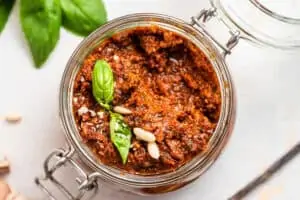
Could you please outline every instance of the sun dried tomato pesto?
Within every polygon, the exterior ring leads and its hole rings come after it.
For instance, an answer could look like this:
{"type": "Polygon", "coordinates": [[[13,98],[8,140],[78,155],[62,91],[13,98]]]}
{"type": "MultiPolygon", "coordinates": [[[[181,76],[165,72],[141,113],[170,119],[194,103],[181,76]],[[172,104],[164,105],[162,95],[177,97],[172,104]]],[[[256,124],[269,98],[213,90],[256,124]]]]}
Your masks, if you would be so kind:
{"type": "Polygon", "coordinates": [[[176,170],[201,152],[205,150],[217,124],[220,113],[221,98],[219,85],[217,77],[209,60],[203,52],[192,43],[183,37],[173,32],[154,26],[148,27],[139,27],[118,33],[103,42],[92,52],[86,58],[76,78],[73,93],[73,111],[78,128],[83,140],[93,151],[103,164],[123,169],[131,173],[150,175],[165,173],[176,170]],[[92,92],[91,75],[95,62],[100,59],[104,59],[109,63],[113,71],[115,84],[113,106],[122,106],[131,110],[132,114],[124,116],[124,120],[131,128],[138,127],[151,132],[155,135],[160,152],[160,156],[158,160],[151,158],[147,151],[147,143],[138,140],[133,133],[132,143],[127,163],[123,166],[119,153],[110,140],[109,125],[109,113],[103,110],[93,97],[92,92]]]}

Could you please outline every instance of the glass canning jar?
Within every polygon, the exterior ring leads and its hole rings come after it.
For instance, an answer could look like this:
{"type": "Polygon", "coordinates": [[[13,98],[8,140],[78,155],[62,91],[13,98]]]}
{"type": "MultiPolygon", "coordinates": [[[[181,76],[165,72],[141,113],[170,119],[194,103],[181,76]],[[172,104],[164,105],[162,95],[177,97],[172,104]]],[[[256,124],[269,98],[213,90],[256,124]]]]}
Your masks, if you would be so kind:
{"type": "Polygon", "coordinates": [[[240,39],[250,40],[256,43],[284,49],[294,49],[300,47],[300,37],[296,33],[300,30],[298,18],[284,17],[274,12],[270,12],[256,0],[242,1],[250,4],[246,6],[241,6],[240,0],[211,0],[211,8],[202,10],[199,15],[192,17],[192,22],[188,23],[174,17],[157,14],[133,14],[114,19],[98,29],[81,42],[71,57],[67,65],[61,81],[59,104],[61,122],[68,142],[67,148],[54,150],[46,159],[44,165],[45,176],[36,179],[36,183],[50,196],[55,200],[55,194],[46,186],[46,182],[53,184],[69,199],[81,199],[87,191],[96,191],[98,185],[106,184],[112,187],[139,194],[155,194],[173,191],[186,185],[196,179],[211,166],[221,153],[232,132],[235,119],[235,113],[236,105],[234,87],[225,59],[231,52],[240,39]],[[104,40],[114,34],[130,28],[155,25],[177,33],[188,39],[200,48],[210,60],[220,83],[222,101],[221,112],[217,127],[210,141],[208,149],[174,172],[152,176],[141,176],[122,172],[117,169],[102,164],[82,141],[74,120],[72,109],[72,99],[74,79],[84,60],[89,53],[104,40]],[[64,165],[71,165],[79,174],[76,180],[78,184],[78,194],[73,194],[61,183],[54,177],[54,172],[60,169],[64,165]],[[214,20],[225,29],[229,36],[224,43],[206,28],[206,24],[214,20]],[[271,32],[266,29],[275,26],[285,27],[286,35],[271,32]],[[264,22],[263,26],[248,18],[250,14],[264,22]]]}

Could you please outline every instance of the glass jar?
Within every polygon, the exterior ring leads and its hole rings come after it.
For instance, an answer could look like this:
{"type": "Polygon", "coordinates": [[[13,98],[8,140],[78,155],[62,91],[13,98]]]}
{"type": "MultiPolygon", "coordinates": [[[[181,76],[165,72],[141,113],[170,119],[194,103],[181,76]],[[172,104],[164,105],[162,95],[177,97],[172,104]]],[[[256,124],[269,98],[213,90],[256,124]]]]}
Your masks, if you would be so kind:
{"type": "Polygon", "coordinates": [[[188,23],[176,18],[169,16],[157,14],[134,14],[115,19],[101,27],[89,36],[80,44],[71,57],[67,65],[61,81],[59,105],[60,105],[60,116],[68,143],[68,147],[64,149],[56,149],[48,156],[44,164],[45,177],[36,178],[36,183],[50,196],[55,200],[55,194],[52,193],[45,183],[49,182],[53,184],[69,199],[81,199],[87,191],[95,191],[98,185],[107,184],[116,188],[139,194],[155,194],[173,191],[186,185],[196,179],[202,174],[211,166],[221,153],[232,132],[235,119],[235,113],[236,105],[234,89],[232,79],[225,61],[225,57],[230,54],[233,49],[240,39],[244,39],[253,41],[258,44],[266,44],[269,46],[287,49],[294,49],[300,47],[300,39],[298,35],[291,37],[291,32],[300,30],[296,24],[300,21],[290,18],[279,19],[260,9],[255,0],[246,1],[249,5],[246,11],[239,8],[241,0],[211,0],[211,8],[202,10],[199,15],[192,17],[192,22],[188,23]],[[210,60],[220,83],[222,101],[220,118],[216,129],[210,141],[208,149],[174,172],[160,175],[150,176],[141,176],[122,172],[119,170],[102,164],[82,141],[74,120],[72,109],[72,93],[74,80],[84,60],[89,53],[104,40],[117,32],[136,27],[156,25],[179,34],[191,41],[201,49],[210,60]],[[79,174],[77,180],[79,193],[75,195],[68,191],[63,184],[58,182],[54,176],[54,172],[60,169],[63,165],[71,165],[79,174]],[[229,36],[224,43],[216,35],[212,35],[205,26],[215,19],[228,33],[229,36]],[[267,35],[268,31],[265,28],[267,22],[273,24],[275,19],[277,25],[284,25],[290,37],[287,38],[283,35],[267,35]],[[251,21],[244,20],[245,13],[259,13],[262,19],[266,19],[264,27],[255,26],[251,26],[251,21]]]}

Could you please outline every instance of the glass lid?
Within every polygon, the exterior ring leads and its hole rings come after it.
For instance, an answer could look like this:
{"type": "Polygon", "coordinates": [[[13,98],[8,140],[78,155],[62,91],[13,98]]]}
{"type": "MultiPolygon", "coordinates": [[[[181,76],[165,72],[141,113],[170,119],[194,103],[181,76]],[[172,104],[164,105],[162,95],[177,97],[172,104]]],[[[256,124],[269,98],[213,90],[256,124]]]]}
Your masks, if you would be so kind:
{"type": "Polygon", "coordinates": [[[245,39],[250,40],[256,43],[262,44],[283,49],[300,49],[300,0],[210,0],[213,7],[215,7],[217,11],[217,16],[227,25],[232,28],[241,32],[241,37],[245,39]]]}
{"type": "Polygon", "coordinates": [[[286,21],[291,23],[300,24],[300,1],[298,0],[250,0],[254,5],[262,11],[280,20],[286,21]]]}

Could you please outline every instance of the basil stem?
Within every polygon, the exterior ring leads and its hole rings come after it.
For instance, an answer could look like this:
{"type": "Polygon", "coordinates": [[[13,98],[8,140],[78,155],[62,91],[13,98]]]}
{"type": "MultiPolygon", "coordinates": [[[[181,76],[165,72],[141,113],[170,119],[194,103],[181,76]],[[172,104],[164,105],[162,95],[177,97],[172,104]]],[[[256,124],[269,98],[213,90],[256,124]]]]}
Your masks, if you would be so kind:
{"type": "Polygon", "coordinates": [[[130,129],[127,124],[123,121],[123,117],[119,114],[113,113],[111,111],[110,116],[110,136],[113,143],[118,150],[121,156],[123,164],[125,164],[127,161],[128,156],[131,143],[132,134],[130,129]]]}
{"type": "Polygon", "coordinates": [[[101,60],[97,61],[94,67],[92,75],[92,89],[94,98],[96,99],[99,104],[105,108],[105,109],[110,110],[110,105],[109,105],[113,99],[114,85],[113,73],[111,68],[109,64],[105,61],[104,60],[101,60]]]}

